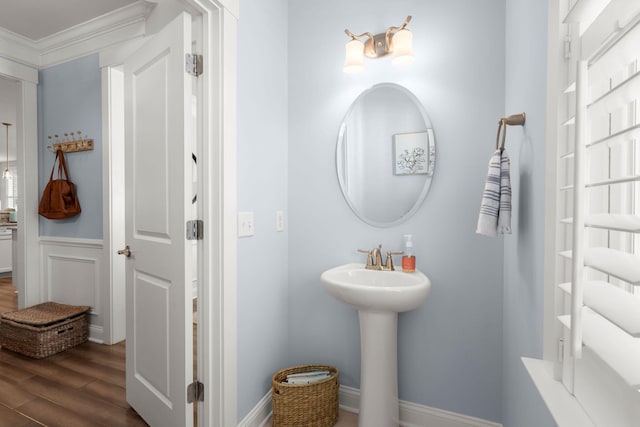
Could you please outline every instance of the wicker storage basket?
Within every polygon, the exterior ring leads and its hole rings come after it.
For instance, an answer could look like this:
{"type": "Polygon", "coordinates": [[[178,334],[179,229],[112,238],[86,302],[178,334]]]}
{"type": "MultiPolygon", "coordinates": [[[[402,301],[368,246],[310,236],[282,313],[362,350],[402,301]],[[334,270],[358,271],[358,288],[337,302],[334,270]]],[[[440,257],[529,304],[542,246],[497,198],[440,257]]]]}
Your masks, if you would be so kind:
{"type": "Polygon", "coordinates": [[[325,427],[334,426],[338,419],[339,403],[338,399],[339,383],[339,371],[334,367],[322,365],[303,365],[285,369],[277,372],[272,378],[272,387],[271,392],[273,408],[273,427],[325,427]],[[329,378],[312,384],[298,384],[298,385],[283,383],[290,374],[309,372],[317,370],[328,370],[331,374],[329,378]]]}
{"type": "Polygon", "coordinates": [[[50,302],[46,302],[26,309],[3,313],[0,317],[0,344],[3,349],[11,350],[36,359],[44,358],[85,342],[88,338],[88,323],[86,318],[87,306],[72,306],[50,302]]]}

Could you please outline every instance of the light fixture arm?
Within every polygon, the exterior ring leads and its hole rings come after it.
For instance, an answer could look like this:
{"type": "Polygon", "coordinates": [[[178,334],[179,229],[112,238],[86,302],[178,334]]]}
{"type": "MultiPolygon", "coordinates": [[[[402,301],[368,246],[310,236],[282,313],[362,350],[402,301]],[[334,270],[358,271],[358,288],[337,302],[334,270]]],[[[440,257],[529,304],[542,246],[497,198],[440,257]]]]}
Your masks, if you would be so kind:
{"type": "Polygon", "coordinates": [[[389,27],[386,32],[388,34],[392,32],[394,32],[405,29],[411,20],[412,18],[412,16],[408,16],[405,20],[401,26],[397,27],[389,27]]]}
{"type": "Polygon", "coordinates": [[[391,38],[393,34],[394,33],[398,31],[406,29],[407,25],[408,25],[412,18],[412,17],[413,16],[409,15],[400,27],[389,27],[386,32],[385,35],[385,41],[386,45],[385,50],[387,53],[391,53],[393,51],[392,40],[391,38]]]}
{"type": "Polygon", "coordinates": [[[354,40],[359,40],[364,37],[368,39],[363,42],[365,55],[369,57],[376,57],[376,50],[375,46],[374,41],[375,36],[370,32],[365,32],[357,36],[347,29],[345,29],[345,33],[354,40]]]}
{"type": "Polygon", "coordinates": [[[366,36],[371,39],[375,38],[373,34],[369,32],[365,32],[359,35],[356,35],[347,29],[345,29],[345,33],[350,37],[353,39],[358,39],[359,41],[362,37],[366,36]]]}
{"type": "Polygon", "coordinates": [[[409,23],[412,19],[412,17],[410,14],[405,20],[403,24],[400,29],[405,29],[409,23]]]}

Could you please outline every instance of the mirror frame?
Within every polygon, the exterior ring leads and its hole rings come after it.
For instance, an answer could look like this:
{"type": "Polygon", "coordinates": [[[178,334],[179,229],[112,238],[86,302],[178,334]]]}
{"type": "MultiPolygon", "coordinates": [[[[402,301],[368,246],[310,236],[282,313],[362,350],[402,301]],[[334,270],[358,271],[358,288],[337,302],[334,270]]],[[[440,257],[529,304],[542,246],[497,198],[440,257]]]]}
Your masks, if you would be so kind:
{"type": "Polygon", "coordinates": [[[432,123],[424,107],[418,98],[408,89],[398,84],[390,82],[386,82],[376,84],[361,92],[358,96],[351,104],[344,116],[340,125],[336,145],[336,172],[341,192],[351,211],[360,219],[364,222],[375,227],[384,228],[391,227],[403,223],[412,217],[419,209],[423,203],[431,186],[431,182],[435,173],[436,162],[435,157],[436,153],[435,136],[432,123]],[[345,184],[341,173],[340,172],[344,167],[343,140],[345,136],[346,121],[354,109],[359,105],[359,101],[368,94],[373,91],[381,88],[391,88],[399,90],[407,96],[418,110],[425,124],[425,129],[432,137],[429,161],[432,165],[429,176],[425,177],[425,182],[420,193],[410,209],[398,218],[391,221],[377,221],[369,218],[355,207],[349,198],[345,189],[345,184]]]}

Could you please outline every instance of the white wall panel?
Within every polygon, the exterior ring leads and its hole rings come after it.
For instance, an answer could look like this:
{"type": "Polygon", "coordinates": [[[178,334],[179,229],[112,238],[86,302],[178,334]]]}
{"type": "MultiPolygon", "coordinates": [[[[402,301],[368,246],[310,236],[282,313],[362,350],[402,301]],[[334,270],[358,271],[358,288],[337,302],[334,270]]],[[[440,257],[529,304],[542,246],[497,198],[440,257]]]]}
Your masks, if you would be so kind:
{"type": "Polygon", "coordinates": [[[102,298],[102,291],[107,284],[102,283],[104,277],[101,273],[103,266],[103,247],[101,240],[76,239],[55,238],[57,239],[41,239],[40,243],[41,257],[41,274],[43,285],[44,300],[73,305],[86,305],[92,307],[89,313],[90,339],[100,342],[104,341],[103,333],[105,322],[105,313],[109,311],[102,298]]]}

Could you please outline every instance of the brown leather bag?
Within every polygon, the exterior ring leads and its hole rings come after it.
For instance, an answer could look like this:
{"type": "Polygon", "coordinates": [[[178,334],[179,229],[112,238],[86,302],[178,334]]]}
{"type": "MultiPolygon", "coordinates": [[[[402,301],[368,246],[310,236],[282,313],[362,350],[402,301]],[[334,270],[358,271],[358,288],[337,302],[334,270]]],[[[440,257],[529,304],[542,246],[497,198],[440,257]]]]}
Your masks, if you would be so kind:
{"type": "Polygon", "coordinates": [[[57,150],[49,182],[45,188],[39,206],[38,213],[42,216],[49,219],[63,219],[72,217],[79,214],[81,210],[80,204],[76,192],[75,185],[70,181],[64,154],[61,150],[57,150]],[[58,161],[58,179],[53,179],[54,172],[56,168],[56,161],[58,161]]]}

